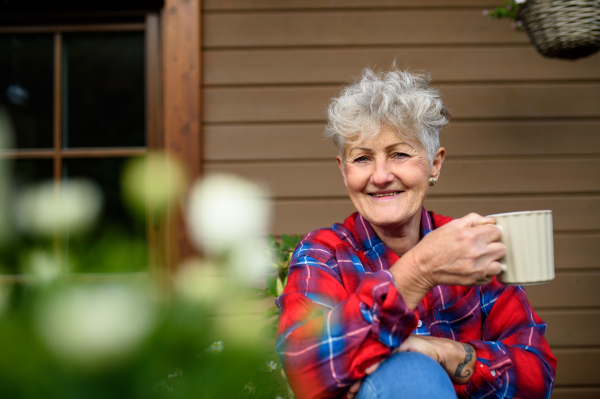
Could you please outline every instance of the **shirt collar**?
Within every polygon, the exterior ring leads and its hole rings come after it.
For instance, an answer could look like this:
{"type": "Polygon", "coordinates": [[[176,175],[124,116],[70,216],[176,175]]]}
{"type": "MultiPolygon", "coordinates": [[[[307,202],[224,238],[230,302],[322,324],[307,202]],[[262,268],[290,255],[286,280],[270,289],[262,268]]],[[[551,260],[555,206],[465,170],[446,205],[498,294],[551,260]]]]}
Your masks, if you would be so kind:
{"type": "MultiPolygon", "coordinates": [[[[357,214],[354,225],[354,234],[361,249],[367,258],[369,259],[376,270],[387,270],[394,263],[398,260],[398,256],[389,248],[384,244],[374,231],[369,222],[358,213],[357,214]]],[[[423,206],[421,212],[420,239],[433,230],[433,223],[430,215],[423,206]]]]}

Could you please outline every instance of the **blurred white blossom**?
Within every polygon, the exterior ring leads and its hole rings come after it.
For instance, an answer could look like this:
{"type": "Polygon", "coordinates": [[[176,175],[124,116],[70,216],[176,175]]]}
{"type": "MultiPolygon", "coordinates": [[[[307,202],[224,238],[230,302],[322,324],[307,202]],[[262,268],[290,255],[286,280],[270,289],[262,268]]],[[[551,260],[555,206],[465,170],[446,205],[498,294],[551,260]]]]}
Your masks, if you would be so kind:
{"type": "Polygon", "coordinates": [[[198,304],[210,306],[216,302],[221,300],[227,289],[227,279],[224,275],[219,275],[217,266],[207,261],[202,261],[198,259],[189,259],[179,266],[179,268],[173,280],[175,292],[183,300],[198,304]]]}
{"type": "Polygon", "coordinates": [[[254,393],[256,388],[255,387],[254,383],[250,382],[246,383],[244,387],[244,391],[246,391],[250,393],[254,393]]]}
{"type": "Polygon", "coordinates": [[[521,4],[522,4],[526,2],[526,0],[513,0],[516,2],[514,3],[521,4]]]}
{"type": "Polygon", "coordinates": [[[121,284],[102,284],[100,285],[72,286],[64,289],[51,296],[39,307],[36,319],[40,334],[52,352],[67,363],[87,368],[101,368],[124,358],[136,348],[151,330],[154,320],[154,310],[145,291],[140,288],[121,284]]]}
{"type": "Polygon", "coordinates": [[[146,156],[130,161],[125,168],[122,179],[123,192],[128,203],[134,210],[144,213],[147,206],[156,211],[163,211],[174,204],[178,203],[178,197],[184,192],[186,181],[184,170],[178,161],[173,157],[165,153],[151,153],[146,156]]]}
{"type": "Polygon", "coordinates": [[[269,251],[268,244],[264,238],[254,239],[248,239],[239,242],[231,248],[230,252],[229,265],[234,276],[238,279],[246,283],[251,285],[259,280],[264,278],[264,276],[270,269],[273,262],[273,258],[269,251]]]}
{"type": "Polygon", "coordinates": [[[200,248],[208,252],[213,253],[229,249],[241,241],[253,238],[258,238],[266,236],[270,220],[270,206],[266,192],[254,183],[233,175],[223,174],[213,174],[201,179],[194,184],[191,190],[188,206],[188,215],[189,229],[194,243],[200,248]]]}
{"type": "Polygon", "coordinates": [[[214,355],[216,355],[220,353],[224,350],[224,346],[222,341],[217,341],[212,344],[207,348],[203,351],[205,352],[214,355]]]}
{"type": "Polygon", "coordinates": [[[51,236],[56,232],[67,232],[75,234],[86,230],[92,225],[99,215],[102,202],[101,192],[97,185],[87,180],[71,179],[62,182],[58,185],[51,181],[28,187],[19,194],[16,206],[16,215],[17,225],[23,230],[34,235],[51,236]]]}
{"type": "Polygon", "coordinates": [[[272,372],[278,369],[278,364],[273,361],[266,361],[264,365],[259,368],[259,371],[266,372],[272,372]]]}
{"type": "Polygon", "coordinates": [[[179,368],[177,368],[173,374],[168,374],[168,378],[175,378],[183,376],[183,371],[179,368]]]}
{"type": "Polygon", "coordinates": [[[33,277],[35,282],[44,284],[52,282],[59,278],[62,273],[62,267],[60,259],[56,252],[51,252],[40,249],[35,249],[29,253],[26,259],[26,269],[33,277]]]}

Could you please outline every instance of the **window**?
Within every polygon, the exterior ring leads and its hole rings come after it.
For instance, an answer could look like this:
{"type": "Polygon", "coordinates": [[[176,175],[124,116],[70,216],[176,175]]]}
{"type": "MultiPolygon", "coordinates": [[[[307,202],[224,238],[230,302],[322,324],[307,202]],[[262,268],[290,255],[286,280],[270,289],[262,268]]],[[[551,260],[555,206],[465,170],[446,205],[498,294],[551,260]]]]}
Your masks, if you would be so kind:
{"type": "MultiPolygon", "coordinates": [[[[121,202],[120,171],[129,157],[142,155],[159,144],[156,114],[160,114],[157,101],[158,15],[149,14],[139,22],[97,23],[87,25],[35,26],[18,26],[0,28],[0,107],[4,108],[13,124],[15,135],[12,145],[3,150],[2,157],[12,160],[16,188],[49,179],[59,182],[80,177],[95,181],[103,191],[104,203],[101,224],[91,233],[97,246],[80,246],[68,236],[57,238],[57,249],[66,253],[76,252],[87,261],[69,269],[68,273],[133,272],[148,272],[125,265],[114,265],[114,271],[98,267],[102,263],[104,237],[110,234],[128,237],[129,248],[122,248],[133,258],[129,265],[146,265],[148,241],[153,235],[151,224],[134,220],[121,202]]],[[[15,275],[18,271],[13,267],[17,260],[10,258],[15,246],[27,244],[23,241],[11,243],[2,258],[2,274],[15,275]]]]}

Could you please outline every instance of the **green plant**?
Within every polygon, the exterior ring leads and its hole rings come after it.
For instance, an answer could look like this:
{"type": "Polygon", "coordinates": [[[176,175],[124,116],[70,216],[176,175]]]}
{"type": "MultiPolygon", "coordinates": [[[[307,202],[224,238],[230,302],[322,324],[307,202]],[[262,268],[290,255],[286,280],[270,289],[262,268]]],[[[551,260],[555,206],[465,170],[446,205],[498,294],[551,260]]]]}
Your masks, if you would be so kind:
{"type": "MultiPolygon", "coordinates": [[[[272,262],[273,271],[266,276],[266,289],[253,289],[254,299],[263,299],[271,297],[276,298],[282,294],[287,283],[290,263],[293,253],[302,238],[297,234],[292,236],[283,234],[279,242],[272,234],[267,237],[267,242],[272,262]]],[[[277,306],[272,306],[264,312],[262,318],[270,321],[262,328],[262,332],[265,337],[271,338],[275,338],[280,312],[277,306]]]]}
{"type": "Polygon", "coordinates": [[[483,10],[482,13],[485,16],[491,19],[511,19],[515,21],[511,26],[511,28],[520,30],[523,29],[523,24],[518,18],[518,13],[521,7],[525,4],[526,0],[514,0],[510,1],[507,1],[501,5],[491,10],[483,10]]]}
{"type": "MultiPolygon", "coordinates": [[[[119,276],[120,265],[126,265],[126,271],[148,270],[147,257],[132,256],[132,250],[139,245],[127,236],[108,232],[101,240],[89,233],[100,216],[100,191],[91,182],[63,181],[59,191],[50,181],[21,194],[17,214],[21,216],[20,227],[10,226],[10,233],[0,238],[0,249],[9,254],[11,272],[20,277],[2,276],[0,280],[0,345],[3,349],[0,358],[0,397],[20,399],[109,398],[240,398],[269,399],[290,397],[269,343],[260,337],[253,321],[242,320],[224,310],[248,307],[245,281],[246,275],[240,275],[237,258],[228,258],[235,246],[246,241],[245,237],[223,244],[224,252],[204,259],[188,259],[174,275],[169,295],[156,286],[146,272],[133,278],[119,276]],[[98,275],[78,274],[89,262],[86,251],[73,251],[74,242],[80,248],[95,249],[98,275]],[[56,253],[55,236],[69,232],[69,252],[56,253]],[[15,246],[11,243],[20,237],[24,245],[15,246]]],[[[229,179],[226,186],[233,192],[223,195],[239,199],[245,193],[229,179]]],[[[14,201],[3,201],[0,209],[9,211],[14,201]]],[[[132,181],[145,181],[137,174],[132,181]]],[[[210,186],[203,191],[213,193],[210,186]]],[[[139,173],[148,170],[141,166],[139,173]]]]}

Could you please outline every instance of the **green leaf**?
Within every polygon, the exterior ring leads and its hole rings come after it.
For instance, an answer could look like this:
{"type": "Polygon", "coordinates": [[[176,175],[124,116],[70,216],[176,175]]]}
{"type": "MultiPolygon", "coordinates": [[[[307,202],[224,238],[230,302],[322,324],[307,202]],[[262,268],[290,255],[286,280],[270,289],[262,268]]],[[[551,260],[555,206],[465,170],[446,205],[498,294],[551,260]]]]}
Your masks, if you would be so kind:
{"type": "Polygon", "coordinates": [[[284,290],[284,286],[281,280],[278,278],[276,281],[276,291],[278,296],[282,295],[284,290]]]}
{"type": "Polygon", "coordinates": [[[269,275],[266,277],[266,281],[267,291],[271,294],[269,295],[277,297],[277,278],[273,275],[269,275]]]}
{"type": "Polygon", "coordinates": [[[282,241],[284,249],[290,250],[294,250],[298,243],[298,241],[297,241],[291,237],[285,234],[283,234],[282,237],[282,241]]]}
{"type": "Polygon", "coordinates": [[[259,330],[260,334],[267,338],[275,338],[277,329],[278,319],[276,319],[264,326],[259,330]]]}
{"type": "Polygon", "coordinates": [[[247,299],[254,300],[259,300],[264,299],[270,297],[272,297],[271,293],[267,290],[254,288],[248,288],[248,292],[249,298],[247,299]]]}
{"type": "Polygon", "coordinates": [[[261,319],[268,319],[272,317],[277,316],[280,314],[280,311],[278,307],[276,306],[274,306],[265,311],[261,317],[261,319]]]}
{"type": "Polygon", "coordinates": [[[276,251],[279,251],[280,244],[277,241],[273,235],[269,234],[266,239],[268,245],[276,251]]]}

